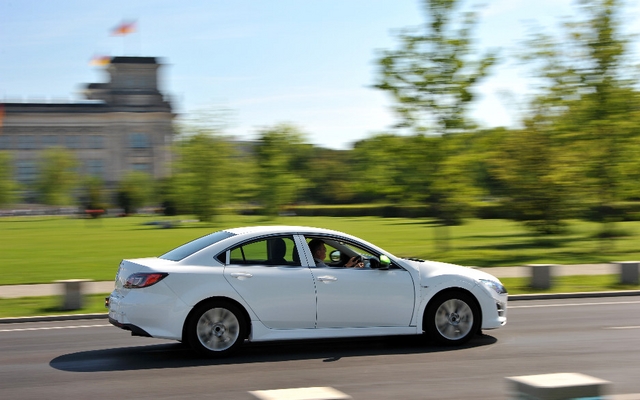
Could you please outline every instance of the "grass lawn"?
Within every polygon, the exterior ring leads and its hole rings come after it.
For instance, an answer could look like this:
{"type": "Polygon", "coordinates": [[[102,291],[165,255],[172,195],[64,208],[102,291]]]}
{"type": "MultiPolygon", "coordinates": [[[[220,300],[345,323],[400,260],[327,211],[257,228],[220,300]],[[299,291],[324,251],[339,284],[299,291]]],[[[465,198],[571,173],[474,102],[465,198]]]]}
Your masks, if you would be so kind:
{"type": "Polygon", "coordinates": [[[617,228],[626,234],[604,245],[596,236],[599,224],[577,221],[571,221],[567,234],[541,237],[532,234],[514,222],[502,220],[469,220],[463,225],[449,228],[449,250],[441,250],[445,240],[436,240],[445,231],[426,219],[411,219],[366,217],[356,218],[304,217],[289,216],[270,219],[254,216],[222,215],[214,223],[182,222],[170,230],[149,223],[160,221],[181,221],[189,217],[140,216],[121,218],[82,219],[57,217],[0,217],[0,285],[15,284],[47,283],[63,279],[112,280],[121,259],[159,255],[188,241],[217,230],[236,226],[278,224],[315,226],[339,230],[361,237],[399,256],[409,256],[481,267],[521,265],[535,263],[576,264],[581,263],[599,263],[640,259],[640,222],[619,223],[617,228]]]}
{"type": "Polygon", "coordinates": [[[0,299],[0,318],[57,315],[100,313],[107,313],[107,309],[104,306],[104,299],[109,294],[94,294],[85,296],[84,301],[84,305],[82,309],[71,311],[65,311],[61,309],[62,300],[61,296],[28,297],[12,299],[0,299]]]}
{"type": "MultiPolygon", "coordinates": [[[[106,218],[94,220],[57,217],[0,217],[0,285],[17,284],[48,283],[56,280],[80,278],[96,280],[112,280],[121,259],[159,255],[188,241],[217,230],[236,226],[278,224],[315,226],[343,231],[363,238],[382,247],[399,256],[409,256],[481,267],[512,266],[543,263],[566,264],[599,263],[618,261],[640,260],[640,222],[619,223],[616,228],[625,233],[622,237],[604,243],[597,239],[598,224],[572,220],[566,234],[541,237],[532,234],[514,222],[502,220],[468,220],[464,225],[448,228],[449,241],[442,240],[443,228],[435,227],[429,219],[296,217],[292,216],[267,219],[262,217],[225,215],[210,223],[193,222],[187,217],[138,216],[123,218],[106,218]],[[173,229],[163,229],[154,222],[173,221],[177,223],[173,229]],[[443,250],[444,244],[448,244],[448,250],[443,250]]],[[[61,314],[104,313],[104,294],[86,296],[84,309],[69,312],[60,310],[61,298],[57,296],[0,299],[0,318],[9,317],[61,314]]],[[[551,290],[537,291],[528,287],[529,278],[506,278],[502,279],[510,294],[579,292],[640,289],[640,286],[622,286],[617,283],[618,275],[557,277],[551,290]]]]}

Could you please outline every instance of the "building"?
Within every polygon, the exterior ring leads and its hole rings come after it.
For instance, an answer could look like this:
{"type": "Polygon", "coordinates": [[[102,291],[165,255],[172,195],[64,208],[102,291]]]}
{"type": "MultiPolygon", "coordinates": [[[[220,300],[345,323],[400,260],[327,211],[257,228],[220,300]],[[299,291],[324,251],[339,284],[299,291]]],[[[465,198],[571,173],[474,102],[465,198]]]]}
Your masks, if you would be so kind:
{"type": "Polygon", "coordinates": [[[158,87],[158,73],[161,65],[155,57],[113,57],[106,68],[110,80],[105,83],[94,83],[87,85],[84,94],[87,100],[74,103],[32,103],[8,102],[3,104],[4,116],[0,125],[0,151],[9,151],[12,155],[16,182],[27,185],[33,183],[37,177],[39,160],[43,150],[52,147],[66,148],[74,153],[78,161],[78,174],[101,177],[112,188],[128,171],[143,171],[157,179],[169,176],[171,167],[171,148],[174,114],[170,103],[158,87]]]}

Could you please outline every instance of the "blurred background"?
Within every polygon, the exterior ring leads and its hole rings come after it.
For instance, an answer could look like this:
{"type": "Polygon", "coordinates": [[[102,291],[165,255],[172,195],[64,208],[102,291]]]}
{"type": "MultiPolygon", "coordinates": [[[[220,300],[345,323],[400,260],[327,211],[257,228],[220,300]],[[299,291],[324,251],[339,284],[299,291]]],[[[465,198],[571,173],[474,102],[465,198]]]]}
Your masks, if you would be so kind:
{"type": "Polygon", "coordinates": [[[611,0],[573,1],[493,1],[483,6],[471,1],[395,1],[305,2],[280,0],[272,2],[129,2],[65,1],[61,3],[2,1],[0,9],[0,213],[11,215],[29,212],[127,215],[144,209],[169,215],[191,214],[206,222],[221,214],[431,217],[441,226],[457,225],[465,218],[510,218],[543,235],[562,232],[568,219],[600,221],[602,238],[617,236],[616,222],[640,219],[640,100],[637,82],[637,47],[633,23],[640,9],[637,4],[611,0]]]}

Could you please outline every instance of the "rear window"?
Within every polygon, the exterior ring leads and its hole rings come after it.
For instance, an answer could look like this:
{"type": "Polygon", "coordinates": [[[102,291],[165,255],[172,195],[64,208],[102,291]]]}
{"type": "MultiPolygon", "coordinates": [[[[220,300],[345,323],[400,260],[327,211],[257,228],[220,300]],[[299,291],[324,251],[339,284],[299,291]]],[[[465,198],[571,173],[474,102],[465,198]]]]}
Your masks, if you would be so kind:
{"type": "Polygon", "coordinates": [[[179,261],[213,244],[235,235],[234,234],[226,231],[219,231],[194,240],[176,248],[160,256],[159,258],[174,261],[179,261]]]}

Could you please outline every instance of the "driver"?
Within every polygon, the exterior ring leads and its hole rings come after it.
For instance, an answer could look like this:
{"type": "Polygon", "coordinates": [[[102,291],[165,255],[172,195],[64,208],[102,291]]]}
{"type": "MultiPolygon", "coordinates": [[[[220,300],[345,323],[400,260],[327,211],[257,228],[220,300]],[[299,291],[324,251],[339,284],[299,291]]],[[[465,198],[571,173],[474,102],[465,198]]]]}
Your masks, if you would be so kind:
{"type": "MultiPolygon", "coordinates": [[[[320,239],[312,239],[308,244],[312,254],[317,267],[329,267],[324,262],[326,255],[326,247],[324,242],[320,239]]],[[[353,267],[363,268],[364,265],[359,256],[353,256],[345,263],[344,267],[348,268],[353,267]]]]}

